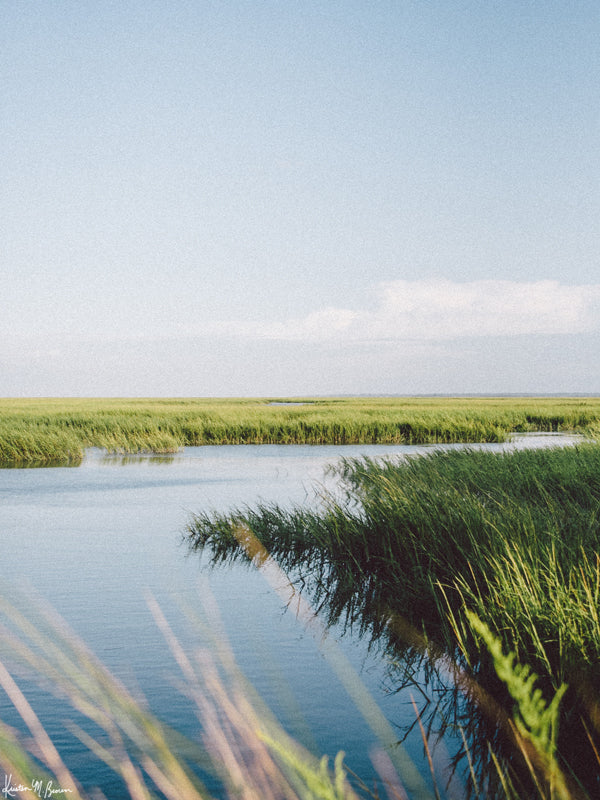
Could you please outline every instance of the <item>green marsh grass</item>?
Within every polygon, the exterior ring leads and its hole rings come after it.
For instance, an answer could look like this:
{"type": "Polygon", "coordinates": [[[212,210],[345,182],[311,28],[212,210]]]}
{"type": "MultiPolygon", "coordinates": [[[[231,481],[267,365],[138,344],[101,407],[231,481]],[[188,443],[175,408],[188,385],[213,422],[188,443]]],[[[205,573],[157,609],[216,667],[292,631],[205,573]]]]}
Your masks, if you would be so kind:
{"type": "Polygon", "coordinates": [[[87,447],[100,447],[116,453],[156,452],[167,453],[187,445],[228,444],[331,444],[389,443],[406,444],[505,441],[512,433],[536,431],[573,431],[597,433],[600,428],[600,398],[361,398],[163,399],[0,399],[0,465],[59,462],[78,463],[87,447]]]}
{"type": "Polygon", "coordinates": [[[569,686],[561,706],[557,759],[574,786],[581,785],[589,797],[600,796],[600,772],[596,751],[600,749],[598,698],[600,694],[600,446],[591,445],[496,454],[479,450],[437,452],[396,462],[364,459],[343,461],[338,471],[346,491],[343,499],[326,498],[319,510],[264,505],[223,514],[200,513],[190,523],[189,540],[192,549],[206,549],[213,564],[248,557],[238,541],[239,529],[247,529],[312,595],[312,603],[333,622],[343,621],[391,642],[398,628],[409,631],[414,644],[417,629],[431,654],[446,654],[503,702],[508,702],[489,657],[473,632],[466,613],[473,611],[504,649],[537,674],[539,691],[551,699],[564,683],[569,686]]]}

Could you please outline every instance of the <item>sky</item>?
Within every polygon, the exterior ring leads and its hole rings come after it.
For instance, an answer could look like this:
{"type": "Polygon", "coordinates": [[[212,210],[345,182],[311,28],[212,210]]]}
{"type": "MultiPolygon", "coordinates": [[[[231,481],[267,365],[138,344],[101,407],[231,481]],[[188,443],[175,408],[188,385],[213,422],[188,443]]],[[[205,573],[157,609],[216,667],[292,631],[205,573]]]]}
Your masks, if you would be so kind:
{"type": "Polygon", "coordinates": [[[597,0],[372,0],[367,1],[205,0],[2,0],[0,7],[0,396],[298,396],[356,394],[588,394],[600,392],[600,6],[597,0]]]}

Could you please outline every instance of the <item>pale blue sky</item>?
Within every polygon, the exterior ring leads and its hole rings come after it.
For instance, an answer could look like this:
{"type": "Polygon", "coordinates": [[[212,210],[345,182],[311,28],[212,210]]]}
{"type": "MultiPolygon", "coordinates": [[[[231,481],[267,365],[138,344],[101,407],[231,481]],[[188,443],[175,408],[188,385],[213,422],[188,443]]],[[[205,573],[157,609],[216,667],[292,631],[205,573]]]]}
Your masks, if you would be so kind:
{"type": "Polygon", "coordinates": [[[0,187],[0,395],[197,395],[301,395],[343,393],[439,393],[600,392],[600,3],[521,0],[346,2],[170,2],[2,0],[0,66],[2,181],[0,187]]]}

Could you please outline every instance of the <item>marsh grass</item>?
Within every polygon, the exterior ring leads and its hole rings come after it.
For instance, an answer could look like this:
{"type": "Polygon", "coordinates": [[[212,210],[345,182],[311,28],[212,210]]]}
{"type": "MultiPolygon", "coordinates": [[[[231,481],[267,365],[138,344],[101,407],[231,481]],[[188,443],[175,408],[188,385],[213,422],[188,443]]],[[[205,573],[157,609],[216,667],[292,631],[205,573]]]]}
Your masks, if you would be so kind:
{"type": "Polygon", "coordinates": [[[499,398],[312,398],[295,405],[292,400],[275,405],[272,398],[258,399],[0,399],[0,464],[52,463],[78,463],[87,447],[101,447],[116,453],[154,452],[170,453],[185,445],[225,444],[338,444],[384,443],[407,444],[505,441],[512,433],[534,431],[576,431],[597,433],[600,428],[600,398],[539,399],[499,398]]]}
{"type": "Polygon", "coordinates": [[[334,622],[342,620],[376,637],[392,637],[397,620],[406,620],[405,628],[420,629],[431,653],[447,653],[503,702],[507,701],[489,658],[470,626],[466,611],[473,611],[506,651],[537,673],[539,690],[546,697],[552,697],[564,683],[570,684],[562,704],[557,757],[571,780],[593,797],[600,795],[600,774],[596,754],[600,740],[598,701],[600,694],[600,446],[590,445],[560,449],[498,453],[471,451],[437,452],[396,462],[364,459],[344,461],[338,471],[345,487],[345,499],[326,498],[320,510],[269,505],[218,514],[200,514],[190,522],[190,547],[207,551],[213,564],[247,557],[235,537],[242,525],[312,593],[312,602],[334,622]]]}

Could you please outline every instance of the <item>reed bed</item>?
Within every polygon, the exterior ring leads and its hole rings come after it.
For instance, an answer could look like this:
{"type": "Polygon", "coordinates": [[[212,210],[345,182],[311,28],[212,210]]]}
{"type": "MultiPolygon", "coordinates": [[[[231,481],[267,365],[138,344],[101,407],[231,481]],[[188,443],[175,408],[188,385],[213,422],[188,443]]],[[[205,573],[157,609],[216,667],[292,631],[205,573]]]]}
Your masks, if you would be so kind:
{"type": "Polygon", "coordinates": [[[576,431],[597,435],[600,430],[600,398],[264,398],[254,399],[0,399],[0,464],[78,463],[87,447],[100,447],[114,453],[173,452],[186,445],[237,444],[341,444],[394,443],[398,444],[502,442],[515,433],[533,431],[576,431]]]}
{"type": "Polygon", "coordinates": [[[474,634],[467,613],[475,613],[504,649],[537,673],[540,693],[549,698],[568,683],[561,707],[558,757],[569,778],[590,797],[600,796],[600,770],[596,754],[600,749],[600,469],[600,447],[592,444],[576,447],[503,453],[476,451],[446,451],[395,462],[364,459],[344,461],[338,470],[346,492],[343,500],[327,497],[319,510],[268,505],[221,514],[204,513],[193,518],[188,532],[191,548],[207,549],[213,563],[247,558],[246,548],[240,546],[240,530],[256,537],[264,548],[312,592],[314,604],[334,622],[342,619],[380,636],[391,636],[393,627],[420,631],[432,650],[445,653],[497,694],[510,712],[511,701],[496,680],[489,658],[474,634]]]}

